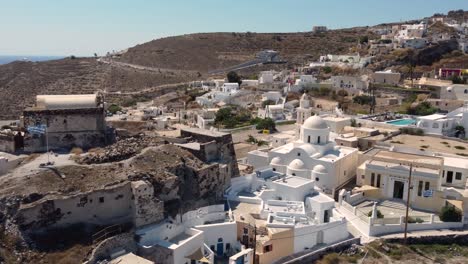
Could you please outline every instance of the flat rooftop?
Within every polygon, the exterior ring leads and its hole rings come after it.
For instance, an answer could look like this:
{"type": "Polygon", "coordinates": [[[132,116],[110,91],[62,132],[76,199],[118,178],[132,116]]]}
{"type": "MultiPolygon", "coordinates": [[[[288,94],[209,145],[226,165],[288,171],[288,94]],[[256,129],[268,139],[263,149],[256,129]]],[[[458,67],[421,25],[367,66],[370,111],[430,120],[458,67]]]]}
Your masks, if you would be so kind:
{"type": "Polygon", "coordinates": [[[313,182],[312,180],[303,178],[301,177],[289,176],[285,178],[284,178],[274,181],[275,183],[285,185],[296,188],[313,182]]]}
{"type": "MultiPolygon", "coordinates": [[[[385,167],[389,169],[393,169],[397,170],[408,171],[410,166],[398,163],[399,162],[389,162],[385,161],[371,160],[368,164],[380,166],[385,167]]],[[[439,170],[429,168],[413,166],[413,171],[416,172],[420,172],[432,174],[439,175],[439,170]]]]}
{"type": "Polygon", "coordinates": [[[445,119],[448,117],[446,115],[438,114],[433,114],[431,115],[418,117],[418,119],[429,120],[436,121],[434,120],[445,119]]]}
{"type": "Polygon", "coordinates": [[[392,161],[392,163],[407,163],[412,161],[415,162],[422,164],[434,165],[437,166],[442,165],[442,159],[438,157],[427,156],[397,152],[390,151],[377,149],[375,149],[371,152],[366,152],[368,153],[372,153],[374,158],[381,158],[392,161]]]}
{"type": "Polygon", "coordinates": [[[220,131],[207,130],[199,128],[184,128],[180,130],[182,131],[181,132],[185,131],[196,134],[206,135],[214,137],[222,137],[228,135],[229,135],[229,133],[219,132],[220,131]]]}
{"type": "Polygon", "coordinates": [[[264,202],[264,207],[263,209],[268,211],[271,213],[283,212],[283,213],[304,214],[305,212],[305,207],[303,202],[295,201],[282,201],[270,200],[265,203],[264,202]]]}

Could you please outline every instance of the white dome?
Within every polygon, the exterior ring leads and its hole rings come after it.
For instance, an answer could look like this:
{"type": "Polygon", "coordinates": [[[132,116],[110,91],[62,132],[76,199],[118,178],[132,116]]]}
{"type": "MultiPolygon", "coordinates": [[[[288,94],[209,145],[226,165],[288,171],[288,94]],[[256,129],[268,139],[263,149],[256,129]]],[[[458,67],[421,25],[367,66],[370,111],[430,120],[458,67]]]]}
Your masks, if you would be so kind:
{"type": "Polygon", "coordinates": [[[317,152],[315,148],[312,145],[308,144],[304,144],[298,147],[298,148],[303,150],[309,155],[311,155],[317,152]]]}
{"type": "Polygon", "coordinates": [[[296,170],[304,169],[304,164],[301,160],[297,159],[293,160],[289,165],[289,168],[296,170]]]}
{"type": "Polygon", "coordinates": [[[324,120],[321,117],[317,116],[313,116],[311,117],[310,117],[304,122],[303,127],[309,129],[327,129],[328,127],[328,126],[324,120]]]}
{"type": "Polygon", "coordinates": [[[313,172],[320,173],[327,173],[327,170],[323,165],[319,164],[320,165],[316,165],[313,169],[313,172]]]}
{"type": "Polygon", "coordinates": [[[270,164],[273,165],[282,165],[282,159],[279,157],[275,157],[271,160],[270,164]]]}

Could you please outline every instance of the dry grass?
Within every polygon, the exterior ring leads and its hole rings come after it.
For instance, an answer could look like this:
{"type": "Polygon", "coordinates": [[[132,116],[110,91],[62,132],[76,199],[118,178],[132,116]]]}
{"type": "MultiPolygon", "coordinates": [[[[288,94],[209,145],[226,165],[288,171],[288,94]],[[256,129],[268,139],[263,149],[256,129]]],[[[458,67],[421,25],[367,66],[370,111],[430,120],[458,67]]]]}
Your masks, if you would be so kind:
{"type": "Polygon", "coordinates": [[[82,149],[78,147],[75,147],[71,149],[70,154],[79,155],[80,155],[84,152],[83,151],[82,149]]]}

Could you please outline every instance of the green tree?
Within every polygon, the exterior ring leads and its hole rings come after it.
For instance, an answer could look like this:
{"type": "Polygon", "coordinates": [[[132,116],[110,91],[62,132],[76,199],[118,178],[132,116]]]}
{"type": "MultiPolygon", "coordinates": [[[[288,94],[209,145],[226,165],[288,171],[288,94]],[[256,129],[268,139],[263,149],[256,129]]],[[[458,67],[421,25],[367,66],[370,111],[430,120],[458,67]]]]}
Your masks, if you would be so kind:
{"type": "Polygon", "coordinates": [[[323,67],[323,69],[324,73],[328,74],[332,72],[332,68],[328,66],[327,66],[323,67]]]}
{"type": "Polygon", "coordinates": [[[242,81],[240,76],[234,71],[231,71],[227,73],[227,78],[229,83],[239,83],[237,84],[241,85],[242,81]]]}
{"type": "Polygon", "coordinates": [[[227,120],[232,119],[233,119],[232,110],[231,108],[227,107],[225,108],[223,108],[217,111],[215,117],[215,124],[224,124],[227,120]]]}
{"type": "Polygon", "coordinates": [[[257,124],[256,127],[258,130],[264,130],[275,131],[276,129],[276,123],[270,118],[266,118],[264,119],[260,119],[257,124]]]}
{"type": "Polygon", "coordinates": [[[444,206],[441,210],[440,215],[439,215],[441,220],[445,222],[460,222],[462,218],[462,211],[457,208],[453,206],[444,206]]]}
{"type": "Polygon", "coordinates": [[[369,39],[370,38],[366,35],[367,36],[360,36],[359,39],[359,43],[361,44],[368,43],[369,39]]]}

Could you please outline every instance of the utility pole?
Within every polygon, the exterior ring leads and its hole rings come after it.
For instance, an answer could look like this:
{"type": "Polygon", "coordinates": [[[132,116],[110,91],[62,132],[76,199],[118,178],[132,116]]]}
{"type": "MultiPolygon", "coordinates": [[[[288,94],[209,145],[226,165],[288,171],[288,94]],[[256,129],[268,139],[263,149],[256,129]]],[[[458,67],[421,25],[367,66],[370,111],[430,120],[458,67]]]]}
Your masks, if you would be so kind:
{"type": "Polygon", "coordinates": [[[254,223],[254,237],[253,242],[254,240],[253,245],[253,264],[256,264],[256,237],[257,233],[256,229],[256,225],[254,223]]]}
{"type": "Polygon", "coordinates": [[[409,208],[410,198],[410,194],[412,187],[411,188],[412,170],[413,165],[411,162],[410,166],[409,175],[408,189],[406,205],[405,223],[404,232],[404,244],[407,244],[407,232],[408,218],[409,208]]]}

